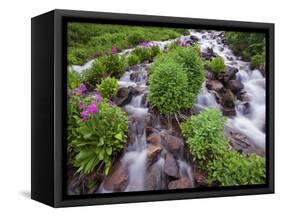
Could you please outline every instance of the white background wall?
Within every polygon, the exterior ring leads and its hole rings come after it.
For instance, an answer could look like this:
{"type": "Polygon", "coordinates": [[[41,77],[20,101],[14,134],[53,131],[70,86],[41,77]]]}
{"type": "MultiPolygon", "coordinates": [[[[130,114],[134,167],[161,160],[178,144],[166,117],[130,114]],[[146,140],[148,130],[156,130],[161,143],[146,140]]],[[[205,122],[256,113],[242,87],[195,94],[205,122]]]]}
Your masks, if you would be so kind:
{"type": "Polygon", "coordinates": [[[252,1],[240,0],[229,1],[223,0],[182,0],[162,1],[142,0],[59,0],[47,0],[43,1],[37,0],[1,0],[0,5],[1,10],[0,15],[1,30],[0,35],[0,59],[1,63],[0,72],[0,152],[0,216],[69,216],[132,216],[199,216],[222,216],[226,217],[239,216],[276,216],[280,215],[280,165],[281,161],[279,144],[281,140],[281,134],[277,132],[281,128],[280,113],[281,105],[279,94],[281,90],[280,61],[280,40],[281,36],[280,23],[280,6],[277,0],[252,1]],[[29,199],[30,193],[30,18],[55,8],[84,10],[116,12],[201,18],[270,22],[276,23],[276,71],[276,155],[276,195],[247,196],[209,199],[203,199],[145,203],[101,206],[60,209],[53,209],[29,199]]]}

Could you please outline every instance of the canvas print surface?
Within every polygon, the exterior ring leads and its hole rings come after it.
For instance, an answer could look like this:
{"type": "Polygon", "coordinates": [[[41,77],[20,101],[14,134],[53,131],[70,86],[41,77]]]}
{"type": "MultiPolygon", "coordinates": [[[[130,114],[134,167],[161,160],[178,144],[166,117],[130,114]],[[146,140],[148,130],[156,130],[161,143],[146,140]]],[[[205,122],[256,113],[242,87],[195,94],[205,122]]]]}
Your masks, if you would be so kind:
{"type": "Polygon", "coordinates": [[[266,149],[265,80],[266,39],[264,33],[222,31],[193,29],[70,22],[67,26],[67,131],[67,195],[102,194],[120,192],[186,189],[265,184],[266,176],[265,153],[266,149]]]}

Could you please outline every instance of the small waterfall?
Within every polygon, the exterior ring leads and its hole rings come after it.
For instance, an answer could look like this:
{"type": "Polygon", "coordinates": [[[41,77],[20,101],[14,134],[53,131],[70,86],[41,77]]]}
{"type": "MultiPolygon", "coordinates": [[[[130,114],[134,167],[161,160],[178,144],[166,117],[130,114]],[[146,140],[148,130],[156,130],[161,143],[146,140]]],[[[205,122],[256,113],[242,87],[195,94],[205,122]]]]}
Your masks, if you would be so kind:
{"type": "Polygon", "coordinates": [[[221,109],[221,107],[217,102],[216,98],[215,98],[214,94],[210,93],[206,87],[205,83],[203,83],[203,86],[201,91],[197,98],[196,102],[194,106],[195,110],[196,113],[204,109],[209,108],[215,108],[219,110],[221,109]]]}
{"type": "MultiPolygon", "coordinates": [[[[241,58],[234,55],[231,49],[223,43],[223,32],[219,31],[208,31],[198,32],[192,30],[190,35],[197,37],[202,52],[206,52],[208,49],[212,49],[215,54],[224,58],[226,65],[238,68],[238,71],[236,75],[236,79],[240,80],[244,86],[244,89],[249,99],[248,103],[249,111],[244,115],[244,103],[236,98],[235,104],[236,114],[234,117],[228,118],[227,124],[248,137],[253,144],[265,150],[265,83],[265,79],[259,70],[250,70],[250,63],[241,60],[241,58]]],[[[213,107],[219,110],[221,109],[220,105],[216,101],[215,95],[208,90],[204,84],[201,92],[197,98],[197,102],[195,106],[195,110],[201,110],[205,108],[213,107]]],[[[188,35],[185,40],[189,40],[188,35]]]]}

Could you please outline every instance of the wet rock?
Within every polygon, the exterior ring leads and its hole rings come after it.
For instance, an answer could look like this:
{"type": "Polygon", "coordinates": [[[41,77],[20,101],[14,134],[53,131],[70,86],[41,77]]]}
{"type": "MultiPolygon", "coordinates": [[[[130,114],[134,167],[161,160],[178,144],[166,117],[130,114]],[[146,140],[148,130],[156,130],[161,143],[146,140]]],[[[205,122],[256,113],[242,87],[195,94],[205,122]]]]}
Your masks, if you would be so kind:
{"type": "Polygon", "coordinates": [[[228,86],[233,93],[236,94],[241,91],[244,87],[244,86],[240,80],[231,80],[228,82],[228,86]]]}
{"type": "Polygon", "coordinates": [[[229,139],[230,143],[230,146],[237,151],[245,155],[246,156],[250,154],[254,153],[260,156],[265,156],[265,151],[262,149],[252,144],[252,143],[248,137],[244,134],[238,131],[233,128],[229,127],[225,127],[225,136],[229,139]]]}
{"type": "Polygon", "coordinates": [[[168,153],[166,155],[164,166],[164,171],[167,175],[172,177],[179,178],[179,169],[176,161],[172,154],[168,153]]]}
{"type": "Polygon", "coordinates": [[[221,96],[222,96],[222,101],[221,103],[223,107],[222,110],[223,114],[227,116],[232,116],[236,115],[235,105],[234,100],[235,102],[235,97],[232,92],[228,89],[227,88],[221,96]]]}
{"type": "Polygon", "coordinates": [[[136,82],[140,82],[142,79],[142,72],[140,71],[136,71],[130,74],[130,80],[136,82]]]}
{"type": "Polygon", "coordinates": [[[127,104],[132,100],[132,96],[131,89],[126,87],[122,87],[120,88],[119,88],[116,95],[114,99],[115,104],[121,107],[127,104]]]}
{"type": "Polygon", "coordinates": [[[214,53],[213,49],[208,47],[206,50],[201,52],[200,55],[203,60],[210,60],[215,57],[218,56],[214,53]]]}
{"type": "Polygon", "coordinates": [[[155,163],[148,169],[147,174],[145,177],[144,185],[144,189],[148,191],[151,190],[158,190],[163,188],[161,188],[162,182],[161,171],[159,167],[155,163]]]}
{"type": "Polygon", "coordinates": [[[200,187],[204,187],[208,186],[208,182],[207,177],[206,175],[202,173],[197,170],[195,170],[193,176],[194,174],[194,180],[196,184],[196,186],[200,187]]]}
{"type": "Polygon", "coordinates": [[[221,94],[222,96],[222,106],[228,108],[233,108],[235,107],[234,100],[235,102],[235,97],[231,91],[232,90],[227,89],[221,94]]]}
{"type": "Polygon", "coordinates": [[[205,78],[209,80],[213,80],[215,77],[213,73],[207,70],[205,70],[205,78]]]}
{"type": "Polygon", "coordinates": [[[215,96],[217,103],[221,104],[222,102],[222,98],[219,93],[213,90],[208,91],[215,96]]]}
{"type": "Polygon", "coordinates": [[[244,115],[247,115],[251,113],[251,106],[249,102],[246,102],[242,104],[243,108],[242,111],[244,115]]]}
{"type": "Polygon", "coordinates": [[[206,84],[206,86],[209,90],[213,90],[217,92],[221,92],[221,91],[224,87],[222,83],[220,81],[216,80],[208,80],[206,84]]]}
{"type": "Polygon", "coordinates": [[[141,65],[132,65],[134,66],[130,66],[129,65],[128,70],[136,71],[139,71],[141,67],[139,66],[141,65]]]}
{"type": "Polygon", "coordinates": [[[197,42],[199,41],[199,38],[197,36],[191,35],[190,38],[192,41],[197,42]]]}
{"type": "Polygon", "coordinates": [[[146,127],[146,135],[148,136],[153,133],[156,133],[157,135],[158,131],[158,130],[152,127],[146,127]]]}
{"type": "Polygon", "coordinates": [[[121,165],[121,163],[117,163],[110,171],[109,175],[105,178],[103,188],[108,191],[118,192],[122,191],[121,192],[125,190],[128,184],[128,169],[124,166],[121,165]]]}
{"type": "Polygon", "coordinates": [[[162,150],[162,148],[160,144],[156,144],[158,145],[151,145],[146,149],[147,155],[147,161],[148,165],[150,165],[156,161],[159,154],[162,150]]]}
{"type": "Polygon", "coordinates": [[[226,56],[227,60],[232,61],[233,61],[233,57],[231,56],[226,56]]]}
{"type": "Polygon", "coordinates": [[[250,98],[246,91],[242,91],[237,94],[237,99],[238,99],[243,102],[249,102],[250,100],[250,98]]]}
{"type": "Polygon", "coordinates": [[[182,153],[184,147],[184,143],[182,139],[178,137],[167,134],[167,132],[165,131],[161,131],[160,136],[161,134],[161,144],[170,152],[175,155],[182,153]]]}
{"type": "Polygon", "coordinates": [[[191,180],[189,178],[185,177],[174,181],[171,181],[168,185],[168,189],[182,189],[191,188],[193,187],[192,184],[191,180]]]}
{"type": "Polygon", "coordinates": [[[157,145],[161,143],[161,140],[160,135],[156,134],[157,133],[152,133],[152,134],[148,136],[147,141],[148,142],[153,145],[157,145]]]}
{"type": "Polygon", "coordinates": [[[236,115],[236,113],[235,108],[224,108],[226,107],[222,108],[222,111],[225,116],[231,117],[236,115]]]}
{"type": "Polygon", "coordinates": [[[266,69],[264,64],[261,64],[258,68],[261,72],[264,78],[266,75],[266,69]]]}
{"type": "Polygon", "coordinates": [[[226,71],[224,75],[223,74],[223,79],[224,83],[226,83],[230,80],[235,79],[236,74],[238,71],[239,70],[235,67],[227,66],[226,69],[226,71]]]}

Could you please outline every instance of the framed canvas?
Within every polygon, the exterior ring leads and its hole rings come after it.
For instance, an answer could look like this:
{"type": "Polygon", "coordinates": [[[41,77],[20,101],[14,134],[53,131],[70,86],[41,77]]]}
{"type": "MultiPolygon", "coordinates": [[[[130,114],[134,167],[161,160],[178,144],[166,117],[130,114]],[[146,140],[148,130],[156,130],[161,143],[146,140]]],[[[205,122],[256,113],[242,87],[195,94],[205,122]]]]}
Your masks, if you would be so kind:
{"type": "Polygon", "coordinates": [[[82,11],[56,10],[32,18],[32,185],[31,198],[55,207],[168,200],[273,193],[274,189],[274,24],[262,23],[120,14],[82,11]]]}

